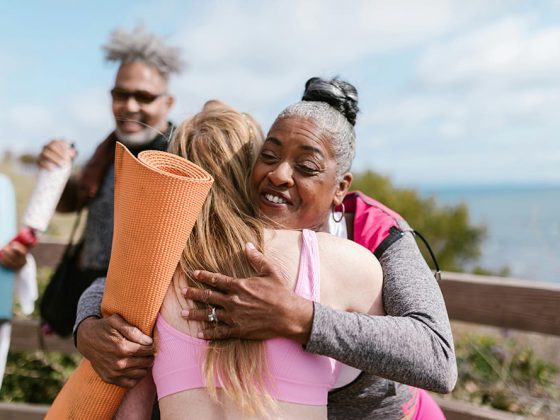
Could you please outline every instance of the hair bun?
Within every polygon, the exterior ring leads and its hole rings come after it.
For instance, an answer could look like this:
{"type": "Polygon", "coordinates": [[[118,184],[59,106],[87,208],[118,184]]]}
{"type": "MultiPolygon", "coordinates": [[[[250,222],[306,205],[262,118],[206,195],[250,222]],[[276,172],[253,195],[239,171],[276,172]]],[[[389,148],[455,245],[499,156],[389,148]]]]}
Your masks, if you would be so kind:
{"type": "Polygon", "coordinates": [[[358,96],[356,88],[351,84],[345,81],[335,78],[330,80],[326,80],[318,77],[313,77],[306,82],[305,89],[302,99],[304,101],[314,101],[327,103],[337,110],[342,113],[353,127],[356,122],[356,116],[359,111],[358,104],[358,96]]]}

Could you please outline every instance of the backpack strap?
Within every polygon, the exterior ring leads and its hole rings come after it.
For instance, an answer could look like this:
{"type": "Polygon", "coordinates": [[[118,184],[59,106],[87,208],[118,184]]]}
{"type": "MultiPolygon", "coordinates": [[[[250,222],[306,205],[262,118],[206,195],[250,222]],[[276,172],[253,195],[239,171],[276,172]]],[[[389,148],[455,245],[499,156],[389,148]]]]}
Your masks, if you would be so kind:
{"type": "Polygon", "coordinates": [[[404,236],[404,232],[410,232],[416,237],[420,238],[425,245],[430,255],[436,270],[435,277],[438,281],[442,278],[440,268],[434,253],[428,242],[423,235],[411,228],[405,220],[399,214],[377,201],[367,196],[360,192],[351,192],[346,195],[344,199],[344,205],[347,212],[354,214],[354,241],[371,250],[379,260],[384,252],[394,243],[404,236]]]}
{"type": "Polygon", "coordinates": [[[426,247],[431,257],[434,264],[435,270],[434,276],[438,282],[441,281],[441,273],[440,268],[435,255],[429,243],[421,233],[415,230],[411,230],[414,235],[414,236],[420,238],[426,247]]]}

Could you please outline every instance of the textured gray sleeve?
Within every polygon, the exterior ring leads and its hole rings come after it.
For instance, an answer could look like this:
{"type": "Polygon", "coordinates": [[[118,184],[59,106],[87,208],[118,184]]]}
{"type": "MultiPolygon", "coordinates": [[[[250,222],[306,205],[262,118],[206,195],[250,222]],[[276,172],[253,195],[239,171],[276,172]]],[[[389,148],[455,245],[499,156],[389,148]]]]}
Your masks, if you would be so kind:
{"type": "Polygon", "coordinates": [[[431,271],[424,260],[411,233],[407,232],[385,251],[380,260],[383,271],[383,301],[387,316],[376,316],[338,311],[315,302],[312,330],[305,351],[328,356],[349,365],[387,379],[441,393],[449,393],[453,388],[457,378],[457,369],[452,335],[445,305],[440,289],[431,271]]]}
{"type": "Polygon", "coordinates": [[[101,318],[101,310],[100,308],[103,296],[105,285],[105,277],[95,280],[83,293],[79,299],[75,323],[73,329],[74,342],[76,343],[76,332],[80,323],[87,318],[92,316],[101,318]]]}

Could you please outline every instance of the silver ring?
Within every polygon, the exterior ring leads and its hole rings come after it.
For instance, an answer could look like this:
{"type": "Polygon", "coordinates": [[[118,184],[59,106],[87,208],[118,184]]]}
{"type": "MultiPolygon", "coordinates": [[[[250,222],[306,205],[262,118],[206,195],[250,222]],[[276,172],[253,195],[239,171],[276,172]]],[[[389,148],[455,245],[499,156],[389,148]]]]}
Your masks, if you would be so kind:
{"type": "Polygon", "coordinates": [[[208,313],[208,322],[212,322],[217,323],[218,321],[216,310],[216,308],[215,307],[211,307],[211,311],[209,315],[208,313]]]}

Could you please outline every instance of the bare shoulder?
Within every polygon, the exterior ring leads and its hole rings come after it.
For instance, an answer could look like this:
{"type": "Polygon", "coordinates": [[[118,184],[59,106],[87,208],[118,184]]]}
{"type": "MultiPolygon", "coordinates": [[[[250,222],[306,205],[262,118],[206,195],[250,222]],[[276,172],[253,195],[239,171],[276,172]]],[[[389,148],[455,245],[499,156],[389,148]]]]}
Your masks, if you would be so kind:
{"type": "Polygon", "coordinates": [[[328,233],[318,232],[317,235],[320,251],[326,258],[333,257],[339,260],[339,263],[349,263],[353,265],[358,264],[364,264],[364,268],[369,269],[381,269],[379,262],[371,251],[359,244],[350,240],[338,237],[328,233]]]}
{"type": "Polygon", "coordinates": [[[381,293],[383,277],[380,263],[370,250],[352,241],[334,236],[327,233],[317,233],[321,260],[322,296],[324,291],[325,302],[333,307],[332,302],[341,309],[362,312],[379,313],[381,306],[381,293]]]}
{"type": "Polygon", "coordinates": [[[295,256],[299,255],[301,247],[301,231],[291,230],[281,230],[265,229],[264,234],[264,253],[267,257],[283,259],[291,259],[295,256]]]}
{"type": "Polygon", "coordinates": [[[295,285],[298,271],[301,246],[301,232],[293,230],[281,230],[265,229],[264,236],[264,255],[276,268],[281,274],[285,283],[291,287],[295,285]]]}

